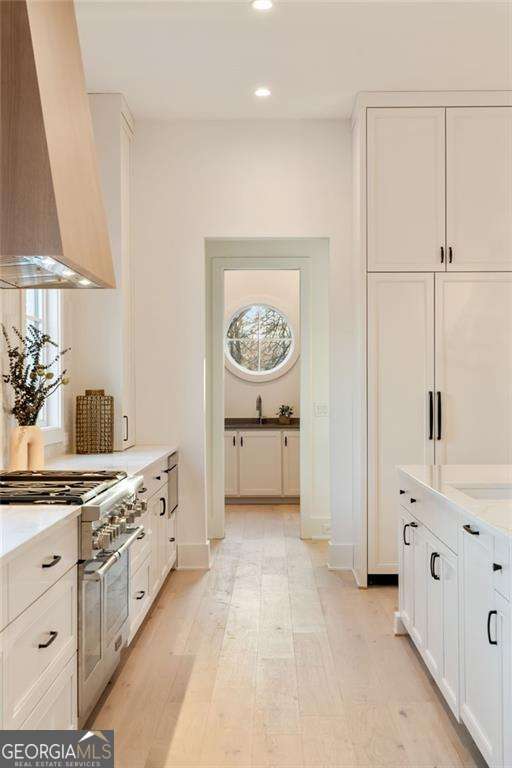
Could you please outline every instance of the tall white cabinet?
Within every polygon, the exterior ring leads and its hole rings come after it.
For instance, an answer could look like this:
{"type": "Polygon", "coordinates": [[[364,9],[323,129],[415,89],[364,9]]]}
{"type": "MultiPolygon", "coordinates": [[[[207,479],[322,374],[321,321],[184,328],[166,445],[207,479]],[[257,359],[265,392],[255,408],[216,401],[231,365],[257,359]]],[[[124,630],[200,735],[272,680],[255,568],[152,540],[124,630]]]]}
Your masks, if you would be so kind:
{"type": "Polygon", "coordinates": [[[354,113],[355,223],[354,300],[357,345],[355,363],[358,384],[354,405],[354,464],[355,498],[361,508],[361,521],[355,551],[355,573],[359,583],[365,586],[368,575],[398,573],[397,519],[395,469],[398,464],[467,463],[512,463],[512,154],[512,107],[507,94],[472,94],[362,94],[354,113]]]}
{"type": "Polygon", "coordinates": [[[102,189],[107,217],[116,277],[116,289],[104,291],[74,291],[73,296],[73,373],[72,382],[74,394],[82,393],[86,389],[103,389],[114,396],[115,425],[114,430],[115,450],[123,450],[135,444],[135,375],[133,341],[134,310],[131,259],[131,198],[133,119],[122,94],[89,94],[94,133],[98,156],[102,189]]]}

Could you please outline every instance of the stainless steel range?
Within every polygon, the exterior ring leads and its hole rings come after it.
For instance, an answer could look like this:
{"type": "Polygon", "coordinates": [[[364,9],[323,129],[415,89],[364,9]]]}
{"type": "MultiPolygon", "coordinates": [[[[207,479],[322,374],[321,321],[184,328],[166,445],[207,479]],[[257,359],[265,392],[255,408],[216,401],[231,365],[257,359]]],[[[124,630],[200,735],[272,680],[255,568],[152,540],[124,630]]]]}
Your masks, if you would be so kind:
{"type": "Polygon", "coordinates": [[[81,504],[79,579],[78,589],[79,599],[78,614],[79,636],[78,660],[79,674],[79,726],[85,722],[120,660],[122,648],[126,645],[129,603],[129,547],[144,531],[142,526],[137,524],[137,519],[145,509],[147,503],[138,499],[137,492],[142,485],[142,476],[127,477],[126,473],[113,471],[87,472],[42,471],[38,472],[0,472],[0,504],[81,504]]]}

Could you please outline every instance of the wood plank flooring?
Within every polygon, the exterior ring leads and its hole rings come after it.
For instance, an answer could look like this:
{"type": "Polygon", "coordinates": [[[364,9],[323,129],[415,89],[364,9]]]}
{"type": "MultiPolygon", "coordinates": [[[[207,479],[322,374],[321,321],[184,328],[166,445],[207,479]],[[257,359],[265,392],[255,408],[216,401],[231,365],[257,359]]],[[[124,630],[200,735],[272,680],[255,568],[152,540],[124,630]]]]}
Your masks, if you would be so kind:
{"type": "Polygon", "coordinates": [[[298,507],[227,507],[227,538],[213,544],[213,566],[210,572],[173,572],[93,716],[91,727],[116,729],[116,768],[353,768],[457,768],[484,765],[465,730],[456,724],[445,708],[432,681],[407,637],[393,637],[392,622],[398,593],[395,587],[374,587],[366,592],[357,589],[350,574],[329,572],[325,566],[326,542],[300,541],[298,507]]]}

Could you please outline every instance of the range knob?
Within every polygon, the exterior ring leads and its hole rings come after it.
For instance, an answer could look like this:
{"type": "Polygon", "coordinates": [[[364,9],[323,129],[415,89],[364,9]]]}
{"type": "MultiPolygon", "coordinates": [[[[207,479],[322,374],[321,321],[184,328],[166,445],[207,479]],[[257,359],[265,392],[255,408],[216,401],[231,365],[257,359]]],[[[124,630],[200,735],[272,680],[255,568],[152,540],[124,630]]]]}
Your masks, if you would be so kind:
{"type": "Polygon", "coordinates": [[[105,549],[109,547],[111,540],[110,532],[104,529],[102,529],[98,535],[97,540],[99,549],[105,549]]]}

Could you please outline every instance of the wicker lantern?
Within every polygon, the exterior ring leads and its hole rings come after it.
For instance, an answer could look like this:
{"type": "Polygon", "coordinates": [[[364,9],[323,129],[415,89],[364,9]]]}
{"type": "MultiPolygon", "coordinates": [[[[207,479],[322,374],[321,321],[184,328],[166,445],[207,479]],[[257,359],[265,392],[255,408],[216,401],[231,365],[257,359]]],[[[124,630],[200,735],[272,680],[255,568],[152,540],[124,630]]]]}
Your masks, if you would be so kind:
{"type": "Polygon", "coordinates": [[[84,395],[78,395],[76,399],[76,454],[109,453],[113,452],[114,440],[114,396],[105,395],[105,390],[86,390],[84,395]]]}

